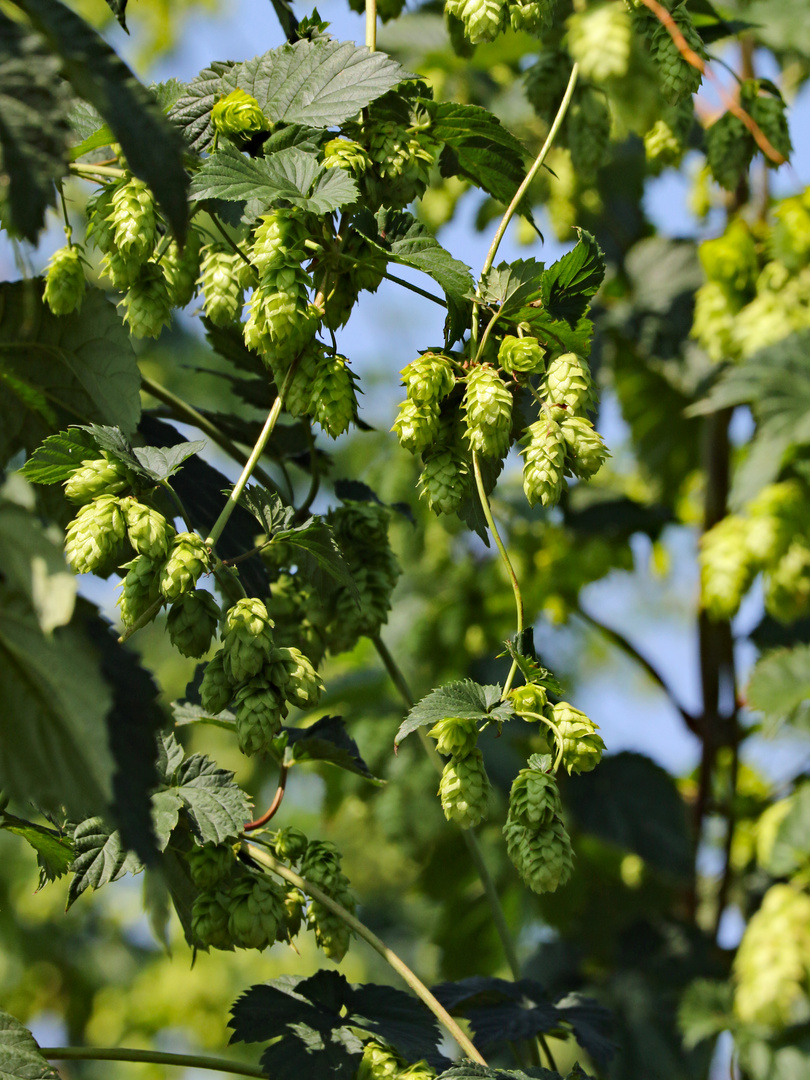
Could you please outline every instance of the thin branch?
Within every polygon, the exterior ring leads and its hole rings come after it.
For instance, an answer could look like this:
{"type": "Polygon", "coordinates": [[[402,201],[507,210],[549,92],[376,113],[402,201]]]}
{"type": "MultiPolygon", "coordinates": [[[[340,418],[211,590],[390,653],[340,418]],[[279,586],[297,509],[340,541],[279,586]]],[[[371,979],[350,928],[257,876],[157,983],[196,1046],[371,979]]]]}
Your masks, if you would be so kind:
{"type": "Polygon", "coordinates": [[[118,644],[123,644],[126,640],[143,627],[147,625],[158,613],[165,602],[165,598],[161,596],[130,626],[126,629],[118,639],[118,644]]]}
{"type": "Polygon", "coordinates": [[[256,270],[256,268],[234,240],[230,236],[227,231],[215,215],[211,214],[211,219],[218,230],[227,243],[233,250],[251,269],[256,270]]]}
{"type": "Polygon", "coordinates": [[[152,1051],[121,1047],[43,1047],[39,1052],[47,1059],[53,1061],[90,1060],[121,1061],[164,1064],[185,1068],[193,1068],[210,1070],[257,1078],[266,1080],[266,1073],[261,1068],[242,1064],[224,1059],[198,1055],[179,1054],[160,1051],[152,1051]]]}
{"type": "Polygon", "coordinates": [[[86,176],[91,179],[93,174],[97,174],[106,177],[122,178],[127,175],[125,170],[115,167],[107,166],[99,164],[87,164],[74,162],[69,165],[70,170],[82,176],[86,176]]]}
{"type": "Polygon", "coordinates": [[[372,52],[376,51],[377,13],[377,0],[366,0],[365,9],[365,43],[368,49],[372,52]]]}
{"type": "Polygon", "coordinates": [[[724,845],[724,868],[717,894],[714,930],[715,941],[719,934],[722,917],[726,907],[733,872],[732,861],[732,848],[736,826],[735,805],[739,771],[739,743],[736,739],[731,748],[731,766],[729,782],[728,802],[726,813],[726,833],[724,845]]]}
{"type": "Polygon", "coordinates": [[[446,301],[423,289],[401,278],[386,271],[383,273],[383,277],[445,308],[447,307],[446,301]]]}
{"type": "Polygon", "coordinates": [[[282,765],[280,769],[278,785],[275,795],[267,811],[258,818],[244,825],[244,831],[248,832],[259,828],[265,825],[276,813],[280,807],[284,796],[289,769],[287,765],[282,765]]]}

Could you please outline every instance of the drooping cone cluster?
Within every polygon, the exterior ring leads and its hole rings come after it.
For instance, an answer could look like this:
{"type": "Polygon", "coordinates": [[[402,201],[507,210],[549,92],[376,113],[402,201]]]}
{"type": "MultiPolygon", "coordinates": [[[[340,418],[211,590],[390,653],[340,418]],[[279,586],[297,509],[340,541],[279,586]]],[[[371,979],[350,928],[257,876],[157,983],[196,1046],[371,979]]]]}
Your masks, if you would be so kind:
{"type": "Polygon", "coordinates": [[[187,856],[192,881],[201,890],[193,902],[191,916],[191,932],[195,945],[206,950],[211,947],[226,950],[238,948],[266,949],[276,941],[287,937],[287,915],[284,889],[268,876],[247,869],[235,859],[232,847],[207,845],[193,848],[187,856]]]}
{"type": "Polygon", "coordinates": [[[356,1080],[434,1080],[436,1073],[424,1060],[408,1065],[404,1060],[391,1046],[376,1039],[370,1039],[365,1045],[360,1065],[356,1073],[356,1080]]]}
{"type": "Polygon", "coordinates": [[[466,39],[473,45],[493,41],[497,35],[510,26],[515,30],[536,34],[549,26],[554,12],[554,0],[446,0],[445,9],[447,15],[460,21],[466,39]]]}
{"type": "Polygon", "coordinates": [[[601,736],[597,734],[598,726],[584,713],[565,702],[560,702],[551,707],[551,717],[561,740],[562,763],[568,774],[589,772],[600,762],[605,746],[601,736]]]}
{"type": "Polygon", "coordinates": [[[427,734],[436,740],[439,753],[450,757],[443,770],[438,793],[444,813],[448,821],[454,822],[464,829],[474,827],[487,816],[490,793],[490,784],[481,753],[477,747],[478,731],[474,721],[458,718],[448,717],[436,723],[427,734]]]}
{"type": "Polygon", "coordinates": [[[54,315],[66,315],[80,308],[85,290],[85,282],[82,251],[78,245],[73,244],[58,250],[53,254],[49,262],[45,277],[44,300],[54,315]]]}
{"type": "MultiPolygon", "coordinates": [[[[341,868],[341,856],[334,844],[327,841],[310,841],[301,853],[290,858],[297,858],[300,864],[300,874],[308,882],[318,887],[332,899],[353,914],[356,906],[355,900],[349,888],[349,882],[341,868]]],[[[307,925],[314,933],[316,942],[328,957],[338,962],[345,956],[353,933],[342,919],[323,903],[315,899],[311,899],[306,915],[307,925]]]]}
{"type": "Polygon", "coordinates": [[[504,828],[508,854],[527,886],[537,893],[553,892],[569,879],[573,866],[573,855],[569,838],[562,819],[558,789],[553,775],[533,768],[521,770],[514,782],[510,795],[509,813],[504,828]]]}

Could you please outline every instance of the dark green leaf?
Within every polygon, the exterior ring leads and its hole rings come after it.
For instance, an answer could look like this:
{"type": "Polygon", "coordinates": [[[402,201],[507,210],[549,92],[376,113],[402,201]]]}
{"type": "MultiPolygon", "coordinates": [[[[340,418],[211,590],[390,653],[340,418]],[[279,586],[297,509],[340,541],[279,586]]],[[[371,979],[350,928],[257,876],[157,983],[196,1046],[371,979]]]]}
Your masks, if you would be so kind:
{"type": "Polygon", "coordinates": [[[68,872],[74,857],[74,853],[71,841],[67,836],[60,835],[56,830],[44,827],[24,820],[4,812],[0,818],[0,828],[20,836],[35,850],[40,871],[39,885],[40,889],[48,882],[56,880],[68,872]]]}
{"type": "Polygon", "coordinates": [[[527,260],[518,260],[511,264],[504,262],[493,268],[482,278],[480,289],[480,297],[483,303],[497,306],[504,315],[514,312],[539,298],[544,269],[544,264],[532,259],[527,260]]]}
{"type": "Polygon", "coordinates": [[[363,759],[355,740],[348,734],[342,717],[324,716],[307,728],[285,728],[286,742],[285,762],[322,761],[362,776],[370,780],[376,780],[363,759]]]}
{"type": "Polygon", "coordinates": [[[513,714],[508,703],[501,702],[501,687],[497,685],[482,686],[469,679],[461,681],[453,682],[434,690],[419,701],[410,711],[397,732],[395,745],[399,745],[407,735],[421,727],[433,725],[444,718],[451,717],[481,721],[504,721],[513,714]]]}
{"type": "Polygon", "coordinates": [[[573,249],[545,270],[542,276],[540,294],[546,309],[553,319],[566,321],[573,327],[585,313],[592,298],[599,288],[604,278],[605,270],[604,254],[593,236],[584,230],[578,230],[579,240],[573,249]]]}
{"type": "Polygon", "coordinates": [[[106,0],[106,2],[115,16],[117,20],[124,30],[128,32],[126,25],[125,13],[127,0],[106,0]]]}
{"type": "Polygon", "coordinates": [[[540,665],[534,646],[533,635],[533,628],[530,628],[522,634],[520,640],[512,639],[505,642],[507,652],[517,664],[527,683],[534,683],[542,686],[556,694],[562,694],[562,687],[551,672],[540,665]]]}
{"type": "Polygon", "coordinates": [[[372,1033],[389,1043],[407,1060],[412,1061],[426,1059],[432,1066],[437,1064],[437,1044],[442,1036],[434,1017],[419,1000],[395,987],[371,984],[351,986],[351,992],[347,1005],[348,1011],[347,1022],[372,1033]]]}
{"type": "Polygon", "coordinates": [[[234,88],[233,84],[226,88],[223,83],[223,76],[231,72],[237,65],[234,61],[217,62],[213,63],[188,84],[183,95],[175,102],[169,112],[169,118],[182,132],[193,150],[200,152],[208,151],[213,144],[215,134],[211,117],[211,110],[218,99],[234,88]]]}
{"type": "Polygon", "coordinates": [[[322,571],[339,584],[345,587],[355,599],[359,601],[359,593],[355,581],[339,547],[330,526],[324,521],[318,519],[296,530],[277,533],[274,539],[286,545],[291,545],[304,553],[304,558],[309,562],[309,566],[304,565],[309,580],[320,590],[324,587],[323,577],[313,571],[322,571]]]}
{"type": "Polygon", "coordinates": [[[38,516],[24,507],[11,502],[0,497],[0,565],[6,587],[24,598],[25,602],[34,615],[41,630],[46,634],[70,622],[75,607],[76,589],[76,578],[66,564],[62,542],[47,533],[38,516]]]}
{"type": "Polygon", "coordinates": [[[764,712],[766,725],[771,732],[786,722],[804,730],[810,729],[810,645],[800,645],[792,649],[781,649],[769,653],[758,661],[753,670],[747,689],[747,703],[752,709],[764,712]]]}
{"type": "MultiPolygon", "coordinates": [[[[233,780],[233,773],[218,767],[215,762],[203,755],[196,754],[180,762],[173,770],[166,790],[180,799],[189,819],[192,832],[200,844],[210,843],[217,844],[237,837],[242,831],[245,821],[250,820],[250,804],[246,795],[233,780]]],[[[172,734],[160,737],[170,761],[177,752],[177,742],[172,734]]]]}
{"type": "Polygon", "coordinates": [[[16,0],[62,62],[62,71],[77,93],[97,109],[121,145],[132,172],[148,183],[175,235],[182,239],[185,235],[188,214],[187,201],[188,180],[182,163],[182,142],[175,128],[168,123],[148,91],[95,31],[77,15],[57,0],[16,0]]]}
{"type": "Polygon", "coordinates": [[[23,1025],[7,1012],[0,1010],[0,1080],[59,1080],[59,1075],[41,1053],[37,1043],[31,1034],[23,1025]]]}
{"type": "Polygon", "coordinates": [[[441,166],[443,176],[460,175],[471,180],[493,197],[504,203],[510,202],[524,178],[524,147],[501,123],[498,118],[484,108],[452,102],[430,103],[426,104],[433,117],[430,135],[445,144],[451,151],[442,155],[441,166]]]}
{"type": "Polygon", "coordinates": [[[48,437],[28,458],[20,471],[30,482],[42,484],[54,484],[68,479],[84,460],[98,455],[99,448],[87,429],[78,426],[73,427],[48,437]]]}
{"type": "MultiPolygon", "coordinates": [[[[438,1076],[436,1080],[531,1080],[562,1080],[560,1074],[539,1066],[531,1068],[527,1071],[494,1069],[469,1062],[461,1065],[456,1065],[438,1076]]],[[[581,1072],[580,1076],[585,1078],[585,1074],[581,1072]]]]}
{"type": "Polygon", "coordinates": [[[127,873],[137,874],[144,868],[137,857],[123,846],[118,831],[111,831],[101,818],[95,817],[86,820],[77,825],[73,837],[75,856],[67,903],[68,909],[87,888],[99,889],[106,884],[119,879],[127,873]]]}
{"type": "Polygon", "coordinates": [[[256,484],[250,484],[245,487],[239,501],[256,519],[270,538],[280,531],[290,531],[295,514],[294,508],[283,503],[280,497],[274,492],[269,492],[256,484]]]}
{"type": "Polygon", "coordinates": [[[570,993],[556,1000],[554,1006],[560,1019],[566,1024],[570,1026],[576,1040],[600,1069],[606,1069],[616,1052],[616,1045],[611,1037],[614,1029],[613,1017],[611,1011],[594,999],[578,993],[570,993]]]}
{"type": "Polygon", "coordinates": [[[196,440],[177,444],[172,447],[158,448],[154,447],[134,448],[133,455],[139,463],[144,474],[158,482],[167,479],[179,470],[183,462],[190,457],[199,453],[205,448],[206,444],[205,440],[196,440]]]}
{"type": "Polygon", "coordinates": [[[262,151],[265,157],[269,157],[279,151],[292,147],[297,147],[303,151],[317,154],[330,134],[324,130],[300,124],[292,124],[280,128],[269,135],[262,147],[262,151]]]}

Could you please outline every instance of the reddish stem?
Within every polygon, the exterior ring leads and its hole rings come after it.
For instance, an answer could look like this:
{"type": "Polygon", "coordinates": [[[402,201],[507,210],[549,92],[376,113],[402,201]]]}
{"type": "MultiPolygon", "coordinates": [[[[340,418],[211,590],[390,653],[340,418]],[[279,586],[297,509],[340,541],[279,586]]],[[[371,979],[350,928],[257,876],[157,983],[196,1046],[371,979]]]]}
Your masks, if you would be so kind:
{"type": "Polygon", "coordinates": [[[282,802],[285,791],[288,772],[288,766],[282,765],[280,769],[278,788],[271,804],[264,814],[252,821],[245,824],[244,831],[246,832],[260,828],[268,822],[277,812],[282,802]]]}

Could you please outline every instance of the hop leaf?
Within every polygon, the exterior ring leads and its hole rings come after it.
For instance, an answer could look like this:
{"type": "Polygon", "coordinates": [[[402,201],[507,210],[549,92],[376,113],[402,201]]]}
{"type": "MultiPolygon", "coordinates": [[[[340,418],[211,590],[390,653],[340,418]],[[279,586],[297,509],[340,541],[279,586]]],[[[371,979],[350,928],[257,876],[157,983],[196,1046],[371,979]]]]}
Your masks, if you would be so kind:
{"type": "Polygon", "coordinates": [[[183,656],[198,658],[204,655],[210,647],[220,615],[219,607],[214,597],[204,590],[192,590],[182,595],[171,607],[168,616],[167,626],[171,642],[183,656]]]}
{"type": "Polygon", "coordinates": [[[112,495],[101,495],[80,509],[76,517],[67,527],[65,547],[66,558],[72,569],[79,574],[95,572],[102,569],[118,551],[126,533],[126,526],[119,499],[112,495]]]}
{"type": "Polygon", "coordinates": [[[232,846],[207,844],[203,846],[195,846],[186,854],[192,879],[195,885],[200,889],[205,891],[212,890],[230,876],[236,865],[236,860],[232,846]]]}
{"type": "Polygon", "coordinates": [[[246,948],[264,949],[275,942],[279,928],[285,923],[284,891],[266,876],[250,873],[247,877],[237,882],[229,893],[228,929],[235,945],[246,948]]]}
{"type": "Polygon", "coordinates": [[[586,714],[574,708],[566,702],[559,702],[553,706],[552,717],[562,740],[562,758],[563,764],[569,774],[591,771],[600,761],[606,745],[597,733],[598,727],[586,714]]]}
{"type": "Polygon", "coordinates": [[[479,824],[487,815],[490,792],[490,783],[485,769],[482,755],[479,750],[474,749],[465,756],[453,758],[445,765],[440,782],[439,792],[442,808],[448,821],[452,821],[465,829],[479,824]]]}
{"type": "Polygon", "coordinates": [[[511,335],[506,335],[499,346],[498,359],[499,365],[509,374],[519,373],[530,374],[540,374],[545,368],[545,351],[536,338],[530,337],[521,338],[511,335]]]}
{"type": "Polygon", "coordinates": [[[131,562],[122,583],[122,591],[117,603],[120,608],[122,623],[128,627],[134,625],[156,601],[160,595],[158,584],[159,566],[145,555],[140,555],[131,562]]]}
{"type": "Polygon", "coordinates": [[[233,695],[232,684],[225,671],[224,661],[225,657],[224,651],[220,649],[209,662],[206,666],[200,686],[200,696],[202,704],[206,711],[215,715],[227,708],[233,695]]]}
{"type": "Polygon", "coordinates": [[[169,547],[174,535],[174,530],[163,515],[151,508],[132,499],[126,499],[121,502],[126,522],[128,537],[134,549],[141,554],[156,562],[162,561],[168,554],[169,547]]]}
{"type": "Polygon", "coordinates": [[[80,308],[85,293],[85,281],[81,249],[76,245],[60,248],[51,256],[46,274],[44,293],[44,299],[53,314],[59,316],[68,314],[80,308]]]}
{"type": "Polygon", "coordinates": [[[231,139],[238,146],[244,145],[254,133],[271,130],[271,125],[255,98],[238,88],[217,100],[211,111],[211,120],[216,132],[231,139]]]}
{"type": "Polygon", "coordinates": [[[124,308],[124,322],[128,324],[131,333],[135,338],[158,337],[163,327],[171,322],[171,300],[165,277],[158,266],[150,263],[143,267],[136,281],[132,283],[119,305],[124,308]]]}
{"type": "Polygon", "coordinates": [[[186,532],[177,534],[167,560],[160,571],[159,587],[163,596],[170,600],[174,600],[194,588],[199,577],[209,569],[209,554],[203,542],[196,534],[186,532]]]}
{"type": "Polygon", "coordinates": [[[95,459],[84,459],[79,467],[73,472],[64,485],[65,495],[70,501],[79,504],[84,504],[103,494],[116,495],[127,489],[132,483],[132,474],[116,460],[103,456],[95,459]]]}
{"type": "Polygon", "coordinates": [[[524,492],[531,507],[539,502],[544,506],[554,506],[559,501],[564,483],[565,443],[560,425],[547,415],[528,427],[521,441],[524,448],[521,453],[524,458],[523,481],[524,492]]]}
{"type": "Polygon", "coordinates": [[[476,747],[478,732],[474,721],[456,718],[445,718],[432,727],[428,735],[437,740],[437,751],[444,755],[459,758],[469,755],[476,747]]]}

